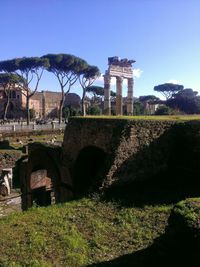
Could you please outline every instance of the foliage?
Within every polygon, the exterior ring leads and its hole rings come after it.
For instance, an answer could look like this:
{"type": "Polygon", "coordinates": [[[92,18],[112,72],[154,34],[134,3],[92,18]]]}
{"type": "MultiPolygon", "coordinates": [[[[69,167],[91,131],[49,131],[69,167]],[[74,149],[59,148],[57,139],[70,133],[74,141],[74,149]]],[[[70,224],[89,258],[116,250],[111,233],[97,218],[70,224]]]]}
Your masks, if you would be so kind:
{"type": "Polygon", "coordinates": [[[185,89],[175,94],[173,98],[166,101],[166,105],[167,105],[172,108],[178,109],[185,113],[190,114],[199,114],[200,112],[200,96],[196,95],[199,93],[190,89],[185,89]]]}
{"type": "Polygon", "coordinates": [[[80,115],[80,110],[72,107],[70,106],[67,106],[63,107],[63,117],[66,118],[74,116],[76,116],[80,115]]]}
{"type": "Polygon", "coordinates": [[[152,100],[152,101],[147,98],[144,97],[145,100],[139,101],[141,100],[138,100],[134,101],[133,107],[134,113],[134,115],[152,115],[154,112],[154,105],[157,103],[152,100]]]}
{"type": "Polygon", "coordinates": [[[148,95],[144,96],[140,96],[139,99],[140,102],[155,102],[159,100],[159,98],[153,95],[148,95]]]}
{"type": "Polygon", "coordinates": [[[0,73],[0,84],[1,86],[9,84],[14,85],[15,83],[19,83],[25,81],[22,79],[24,78],[20,76],[12,73],[0,73]]]}
{"type": "Polygon", "coordinates": [[[30,110],[30,119],[35,119],[36,117],[36,112],[33,108],[31,109],[30,110]]]}
{"type": "Polygon", "coordinates": [[[60,102],[59,113],[59,123],[63,122],[62,121],[62,111],[64,103],[64,100],[67,94],[69,93],[72,86],[77,80],[79,76],[79,73],[84,70],[88,67],[88,65],[86,61],[80,58],[73,55],[67,54],[48,54],[41,57],[47,59],[48,59],[49,63],[47,70],[55,75],[58,80],[60,86],[62,97],[60,102]]]}
{"type": "Polygon", "coordinates": [[[48,66],[48,62],[46,59],[42,59],[38,57],[25,57],[21,58],[15,58],[11,60],[0,61],[0,70],[9,73],[17,73],[19,76],[19,72],[23,78],[25,89],[27,89],[31,82],[34,74],[39,78],[38,70],[41,68],[48,66]]]}
{"type": "Polygon", "coordinates": [[[28,125],[30,121],[29,102],[30,98],[34,95],[38,88],[38,86],[43,74],[44,68],[48,66],[48,60],[43,58],[35,57],[24,57],[22,58],[15,58],[10,60],[0,61],[0,70],[5,72],[8,73],[14,73],[19,76],[23,78],[23,80],[22,81],[20,77],[20,83],[22,83],[22,87],[21,92],[26,98],[27,123],[28,125]],[[33,82],[35,79],[34,88],[31,92],[30,88],[30,85],[34,83],[33,82]]]}
{"type": "Polygon", "coordinates": [[[82,110],[82,115],[84,116],[86,115],[85,104],[86,103],[84,103],[87,90],[87,88],[91,86],[94,82],[100,75],[100,71],[97,66],[88,65],[87,67],[79,71],[78,76],[79,74],[79,82],[81,86],[83,91],[82,96],[81,102],[82,110]]]}
{"type": "Polygon", "coordinates": [[[94,105],[90,106],[89,107],[87,110],[87,114],[90,115],[100,115],[101,113],[101,111],[99,107],[100,106],[94,105]]]}
{"type": "Polygon", "coordinates": [[[70,54],[48,54],[41,57],[44,58],[48,59],[49,63],[48,67],[47,65],[47,70],[53,73],[58,77],[59,83],[61,83],[65,85],[68,83],[73,83],[75,79],[76,81],[78,76],[74,74],[76,74],[87,66],[87,62],[84,60],[80,58],[70,54]],[[65,82],[62,80],[66,78],[65,82]]]}
{"type": "Polygon", "coordinates": [[[135,100],[133,106],[134,104],[134,115],[151,115],[154,111],[153,109],[153,112],[151,111],[153,106],[150,105],[154,105],[158,103],[159,103],[159,98],[153,95],[147,95],[145,96],[140,96],[138,100],[135,100]]]}
{"type": "MultiPolygon", "coordinates": [[[[15,88],[15,84],[22,85],[22,84],[24,81],[22,76],[11,73],[0,73],[0,85],[3,89],[4,90],[4,94],[6,97],[6,104],[4,110],[3,119],[6,120],[7,118],[7,114],[9,107],[10,102],[11,94],[12,89],[15,88]]],[[[21,88],[20,86],[19,88],[21,88]]]]}
{"type": "Polygon", "coordinates": [[[177,92],[182,91],[184,87],[182,86],[184,85],[180,85],[171,83],[166,83],[164,84],[158,85],[154,87],[154,90],[161,93],[166,99],[169,99],[173,97],[177,92]]]}
{"type": "Polygon", "coordinates": [[[174,97],[178,98],[176,97],[189,98],[194,98],[196,97],[198,93],[197,91],[193,91],[192,89],[188,88],[185,89],[177,93],[174,97]]]}
{"type": "Polygon", "coordinates": [[[86,91],[89,93],[91,93],[96,96],[98,95],[99,96],[104,96],[104,88],[100,86],[90,86],[86,88],[86,91]]]}
{"type": "Polygon", "coordinates": [[[0,220],[0,229],[1,233],[0,248],[0,266],[9,266],[13,263],[20,266],[32,266],[29,264],[34,262],[33,266],[85,266],[89,264],[112,259],[124,254],[131,253],[150,245],[156,237],[163,233],[171,208],[162,208],[162,206],[145,206],[143,209],[134,207],[127,208],[111,202],[104,202],[88,199],[81,200],[52,206],[44,208],[33,208],[26,212],[22,213],[16,213],[0,220]]]}
{"type": "Polygon", "coordinates": [[[142,103],[139,101],[135,101],[133,105],[135,105],[133,107],[134,111],[134,115],[137,115],[135,116],[140,115],[144,115],[144,107],[143,103],[142,103]]]}
{"type": "Polygon", "coordinates": [[[170,115],[171,114],[171,110],[168,106],[164,105],[160,106],[159,106],[155,112],[155,115],[170,115]]]}
{"type": "MultiPolygon", "coordinates": [[[[94,86],[90,86],[86,88],[86,91],[93,94],[93,95],[98,96],[104,96],[104,88],[100,86],[96,86],[92,85],[94,86]]],[[[116,93],[115,92],[111,90],[110,93],[111,97],[115,97],[116,95],[116,93]]]]}
{"type": "MultiPolygon", "coordinates": [[[[93,85],[86,88],[86,92],[92,95],[91,99],[90,100],[90,104],[91,102],[92,106],[102,106],[103,105],[104,95],[104,88],[100,86],[97,86],[93,85]]],[[[92,115],[96,115],[101,114],[101,110],[97,111],[96,110],[94,114],[94,108],[92,107],[92,112],[91,114],[90,110],[91,109],[87,110],[87,114],[92,115]]],[[[111,97],[111,101],[113,101],[116,96],[116,93],[111,90],[110,93],[111,97]]]]}

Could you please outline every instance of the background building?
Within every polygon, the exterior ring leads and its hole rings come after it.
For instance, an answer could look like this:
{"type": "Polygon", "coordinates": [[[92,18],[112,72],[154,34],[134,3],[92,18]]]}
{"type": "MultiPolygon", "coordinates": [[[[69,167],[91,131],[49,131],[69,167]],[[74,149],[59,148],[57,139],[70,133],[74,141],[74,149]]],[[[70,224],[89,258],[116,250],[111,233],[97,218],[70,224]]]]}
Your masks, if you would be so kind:
{"type": "MultiPolygon", "coordinates": [[[[34,110],[35,116],[37,118],[53,118],[58,117],[58,113],[61,97],[61,92],[45,91],[37,92],[30,98],[30,109],[34,110]]],[[[26,92],[16,84],[10,91],[10,99],[9,106],[7,114],[7,118],[12,119],[16,119],[25,118],[26,106],[26,98],[24,94],[26,92]]],[[[70,106],[74,108],[80,108],[80,98],[77,94],[73,93],[69,93],[66,98],[64,102],[64,106],[70,106]]],[[[7,97],[4,91],[3,87],[0,87],[0,119],[2,119],[6,103],[7,103],[7,97]]]]}

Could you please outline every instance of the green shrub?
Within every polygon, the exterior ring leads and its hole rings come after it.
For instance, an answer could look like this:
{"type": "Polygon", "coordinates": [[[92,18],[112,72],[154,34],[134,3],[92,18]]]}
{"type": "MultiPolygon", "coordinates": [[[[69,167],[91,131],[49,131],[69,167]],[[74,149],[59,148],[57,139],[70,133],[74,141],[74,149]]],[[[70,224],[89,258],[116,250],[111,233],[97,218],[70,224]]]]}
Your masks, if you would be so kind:
{"type": "Polygon", "coordinates": [[[101,114],[101,110],[100,110],[99,106],[93,105],[91,106],[87,109],[87,114],[90,115],[100,115],[101,114]]]}

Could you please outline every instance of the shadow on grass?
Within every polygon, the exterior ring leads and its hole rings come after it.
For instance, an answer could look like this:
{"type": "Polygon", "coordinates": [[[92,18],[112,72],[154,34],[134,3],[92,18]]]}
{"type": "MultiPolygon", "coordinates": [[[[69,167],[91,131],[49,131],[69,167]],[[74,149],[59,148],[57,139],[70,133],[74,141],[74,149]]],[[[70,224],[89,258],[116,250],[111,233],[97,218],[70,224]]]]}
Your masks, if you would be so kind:
{"type": "Polygon", "coordinates": [[[157,238],[151,246],[136,252],[124,255],[112,260],[93,264],[87,266],[90,267],[113,267],[111,266],[120,267],[166,267],[172,266],[180,267],[178,266],[191,267],[199,267],[200,257],[199,250],[200,252],[200,246],[199,241],[195,239],[192,235],[187,233],[184,228],[179,231],[175,231],[174,226],[170,224],[166,229],[165,234],[157,238]]]}
{"type": "Polygon", "coordinates": [[[163,252],[155,249],[154,245],[152,245],[152,247],[135,252],[135,253],[124,255],[120,257],[110,261],[103,262],[96,264],[88,265],[88,267],[114,267],[112,266],[119,267],[167,267],[172,266],[181,267],[179,266],[195,267],[199,267],[199,258],[197,254],[197,252],[195,257],[194,258],[194,253],[188,253],[190,252],[184,250],[182,251],[176,251],[169,253],[171,254],[166,254],[162,255],[163,252]]]}

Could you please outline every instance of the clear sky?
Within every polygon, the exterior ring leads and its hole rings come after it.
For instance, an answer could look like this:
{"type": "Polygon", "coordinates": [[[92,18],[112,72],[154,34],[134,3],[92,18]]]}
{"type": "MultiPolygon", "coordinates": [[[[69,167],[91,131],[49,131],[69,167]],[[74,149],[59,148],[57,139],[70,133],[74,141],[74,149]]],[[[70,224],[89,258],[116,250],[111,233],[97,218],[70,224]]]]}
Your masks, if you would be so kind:
{"type": "MultiPolygon", "coordinates": [[[[194,0],[0,0],[0,23],[1,29],[0,52],[0,60],[10,59],[15,57],[32,56],[41,56],[48,53],[68,53],[81,57],[93,65],[97,65],[103,74],[107,68],[107,58],[111,56],[118,56],[122,58],[135,59],[134,67],[136,72],[134,91],[135,96],[154,94],[161,97],[152,90],[155,85],[171,81],[183,84],[185,88],[192,88],[200,92],[200,0],[194,0]]],[[[40,85],[40,90],[52,90],[59,91],[59,87],[54,76],[45,72],[40,85]]],[[[124,85],[124,95],[127,89],[124,85]]],[[[72,90],[77,92],[77,87],[72,90]]]]}

